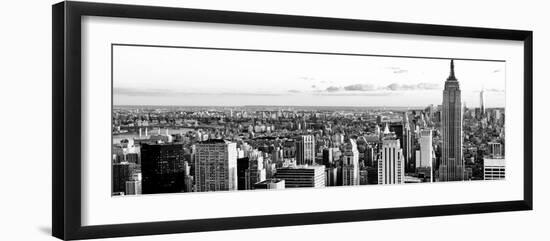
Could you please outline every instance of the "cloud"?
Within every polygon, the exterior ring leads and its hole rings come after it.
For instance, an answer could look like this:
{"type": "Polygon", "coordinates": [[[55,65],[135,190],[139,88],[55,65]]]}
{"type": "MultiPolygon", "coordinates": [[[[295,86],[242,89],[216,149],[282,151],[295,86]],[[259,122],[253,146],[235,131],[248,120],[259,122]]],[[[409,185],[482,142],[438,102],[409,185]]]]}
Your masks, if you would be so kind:
{"type": "Polygon", "coordinates": [[[393,83],[391,84],[387,86],[386,85],[386,89],[394,91],[400,90],[409,89],[409,86],[407,85],[400,85],[396,83],[393,83]]]}
{"type": "Polygon", "coordinates": [[[331,92],[335,92],[340,90],[340,88],[335,86],[331,86],[327,88],[326,87],[326,91],[331,92]]]}
{"type": "Polygon", "coordinates": [[[388,69],[389,69],[395,74],[400,74],[407,73],[408,71],[408,70],[400,68],[401,67],[390,66],[392,67],[388,67],[388,69]]]}
{"type": "Polygon", "coordinates": [[[398,91],[417,90],[431,90],[438,89],[441,87],[437,84],[433,83],[428,83],[408,84],[402,84],[392,83],[392,84],[385,86],[383,89],[394,91],[398,91]]]}
{"type": "Polygon", "coordinates": [[[374,85],[366,84],[352,84],[354,85],[349,85],[344,87],[344,90],[349,91],[371,91],[376,90],[376,87],[374,85]]]}
{"type": "Polygon", "coordinates": [[[299,79],[306,80],[306,81],[310,81],[315,80],[315,78],[306,76],[302,76],[300,77],[299,78],[299,79]]]}
{"type": "Polygon", "coordinates": [[[351,92],[347,91],[349,92],[333,92],[329,93],[325,92],[320,92],[314,93],[314,95],[325,96],[386,96],[395,95],[398,93],[386,92],[351,92]]]}
{"type": "Polygon", "coordinates": [[[428,90],[440,89],[442,87],[439,84],[435,83],[427,83],[424,82],[417,84],[417,88],[421,89],[428,90]]]}
{"type": "Polygon", "coordinates": [[[440,85],[433,83],[427,83],[421,82],[423,83],[411,84],[402,84],[394,83],[384,86],[380,86],[378,87],[374,85],[370,84],[354,84],[341,87],[335,86],[331,86],[326,88],[326,92],[330,92],[330,93],[342,91],[349,92],[369,92],[392,91],[397,91],[420,90],[433,90],[440,89],[440,85]]]}
{"type": "Polygon", "coordinates": [[[393,73],[398,74],[407,73],[408,71],[409,70],[400,69],[398,70],[393,71],[393,73]]]}
{"type": "Polygon", "coordinates": [[[288,90],[289,93],[301,93],[301,91],[297,90],[293,90],[295,89],[291,90],[288,90]]]}
{"type": "Polygon", "coordinates": [[[501,72],[501,69],[496,69],[492,72],[495,73],[501,72]]]}

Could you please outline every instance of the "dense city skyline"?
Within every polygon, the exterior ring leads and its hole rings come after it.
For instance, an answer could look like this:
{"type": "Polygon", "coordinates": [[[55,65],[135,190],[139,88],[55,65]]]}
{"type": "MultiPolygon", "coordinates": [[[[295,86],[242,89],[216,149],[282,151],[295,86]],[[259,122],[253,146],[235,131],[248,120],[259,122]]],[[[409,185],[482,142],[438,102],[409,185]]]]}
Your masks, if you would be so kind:
{"type": "MultiPolygon", "coordinates": [[[[112,119],[112,195],[132,195],[162,193],[201,192],[299,188],[316,188],[336,186],[379,185],[505,179],[505,109],[492,107],[488,104],[494,96],[488,96],[485,88],[474,96],[479,102],[477,106],[465,106],[463,99],[463,85],[457,66],[460,61],[450,60],[445,68],[444,87],[438,91],[439,103],[411,108],[411,103],[403,103],[405,107],[354,107],[261,105],[233,106],[190,106],[133,106],[114,105],[112,119]]],[[[203,101],[221,98],[213,95],[201,95],[203,101]]],[[[400,86],[410,91],[425,87],[400,86]]],[[[366,86],[353,86],[361,89],[366,86]]]]}

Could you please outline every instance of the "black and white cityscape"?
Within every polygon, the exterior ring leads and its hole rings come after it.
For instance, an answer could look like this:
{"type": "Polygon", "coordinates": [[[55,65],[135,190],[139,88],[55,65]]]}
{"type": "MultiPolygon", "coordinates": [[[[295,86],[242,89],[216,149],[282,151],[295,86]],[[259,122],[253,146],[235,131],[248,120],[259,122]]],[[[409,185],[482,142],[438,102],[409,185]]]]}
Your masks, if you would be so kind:
{"type": "Polygon", "coordinates": [[[467,60],[364,56],[311,55],[300,53],[273,53],[185,49],[121,47],[114,49],[112,131],[112,196],[151,194],[301,188],[328,188],[341,186],[407,184],[458,181],[504,180],[505,176],[505,133],[504,62],[467,60]]]}

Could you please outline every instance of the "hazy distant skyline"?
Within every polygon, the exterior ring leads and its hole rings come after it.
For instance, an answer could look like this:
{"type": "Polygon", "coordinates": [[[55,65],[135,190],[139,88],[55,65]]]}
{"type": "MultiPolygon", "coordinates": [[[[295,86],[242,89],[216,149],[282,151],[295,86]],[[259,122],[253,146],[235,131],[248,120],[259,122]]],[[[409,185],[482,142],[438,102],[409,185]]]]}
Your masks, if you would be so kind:
{"type": "MultiPolygon", "coordinates": [[[[113,51],[113,105],[223,106],[265,105],[282,106],[385,106],[416,107],[441,104],[443,85],[449,73],[449,60],[389,57],[288,53],[172,48],[124,46],[115,46],[113,51]]],[[[485,88],[486,107],[505,107],[505,62],[491,61],[455,60],[455,72],[460,84],[463,102],[469,107],[477,107],[479,103],[479,92],[485,88]]]]}

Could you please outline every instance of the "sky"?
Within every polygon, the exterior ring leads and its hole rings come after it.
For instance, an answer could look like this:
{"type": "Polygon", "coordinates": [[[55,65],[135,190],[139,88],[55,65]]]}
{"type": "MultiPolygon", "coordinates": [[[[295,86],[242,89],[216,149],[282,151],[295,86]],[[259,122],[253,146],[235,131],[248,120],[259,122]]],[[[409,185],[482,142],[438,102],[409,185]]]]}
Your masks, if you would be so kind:
{"type": "MultiPolygon", "coordinates": [[[[432,104],[441,105],[444,82],[449,75],[450,60],[440,59],[392,57],[292,53],[254,51],[221,50],[133,46],[115,46],[113,50],[113,105],[170,105],[193,106],[287,105],[292,106],[377,106],[422,107],[432,104]]],[[[505,99],[505,62],[464,60],[455,60],[455,74],[460,84],[463,103],[469,107],[479,107],[479,92],[484,88],[487,107],[504,107],[505,99]]]]}

